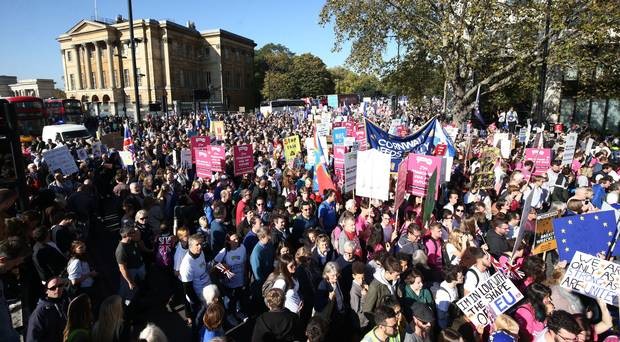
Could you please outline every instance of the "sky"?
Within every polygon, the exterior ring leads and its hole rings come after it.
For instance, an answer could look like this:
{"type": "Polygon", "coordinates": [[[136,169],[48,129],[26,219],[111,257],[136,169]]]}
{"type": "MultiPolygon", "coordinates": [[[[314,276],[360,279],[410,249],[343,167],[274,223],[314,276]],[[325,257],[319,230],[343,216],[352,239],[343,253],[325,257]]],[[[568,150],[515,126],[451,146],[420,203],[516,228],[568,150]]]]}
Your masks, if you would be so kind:
{"type": "MultiPolygon", "coordinates": [[[[296,54],[309,52],[321,58],[328,67],[346,65],[346,59],[350,51],[350,44],[346,43],[341,51],[333,53],[334,37],[333,28],[330,24],[324,27],[319,24],[319,14],[324,2],[319,0],[228,0],[224,1],[208,0],[133,0],[133,19],[167,19],[183,25],[189,20],[193,21],[199,31],[221,28],[254,40],[258,48],[270,42],[283,44],[296,54]]],[[[50,78],[56,80],[56,88],[63,88],[60,48],[56,38],[67,31],[82,19],[91,19],[95,14],[95,2],[99,17],[114,19],[119,13],[128,18],[127,0],[8,0],[3,2],[2,11],[6,14],[0,22],[0,43],[3,51],[0,55],[0,75],[13,75],[19,79],[50,78]]]]}

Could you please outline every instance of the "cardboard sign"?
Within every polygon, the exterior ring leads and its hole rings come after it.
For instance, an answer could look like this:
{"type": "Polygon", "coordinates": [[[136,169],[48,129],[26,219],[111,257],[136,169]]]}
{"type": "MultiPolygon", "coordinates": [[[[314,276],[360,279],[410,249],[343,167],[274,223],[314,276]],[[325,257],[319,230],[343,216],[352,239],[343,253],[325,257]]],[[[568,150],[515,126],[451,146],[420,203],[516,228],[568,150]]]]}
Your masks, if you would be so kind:
{"type": "Polygon", "coordinates": [[[84,161],[88,159],[88,154],[84,148],[81,148],[76,151],[76,152],[78,159],[84,161]]]}
{"type": "Polygon", "coordinates": [[[338,106],[338,95],[332,94],[334,95],[329,95],[327,96],[328,106],[333,108],[337,108],[338,106]]]}
{"type": "Polygon", "coordinates": [[[211,159],[208,150],[204,149],[205,150],[197,150],[195,155],[196,159],[196,176],[203,178],[211,177],[212,174],[211,169],[211,159]]]}
{"type": "Polygon", "coordinates": [[[560,284],[564,288],[568,289],[589,297],[602,299],[605,303],[618,306],[618,290],[620,287],[620,265],[579,251],[576,251],[573,257],[560,284]]]}
{"type": "Polygon", "coordinates": [[[92,146],[92,153],[94,158],[100,158],[102,155],[102,146],[101,142],[94,142],[92,146]]]}
{"type": "Polygon", "coordinates": [[[133,166],[134,164],[133,156],[132,156],[131,152],[127,151],[118,151],[118,153],[124,167],[133,166]]]}
{"type": "Polygon", "coordinates": [[[574,156],[576,148],[578,135],[577,133],[571,133],[567,135],[566,140],[564,152],[562,162],[562,166],[567,165],[572,165],[572,163],[574,156]]]}
{"type": "Polygon", "coordinates": [[[180,152],[180,166],[186,169],[191,169],[192,167],[192,151],[188,148],[182,148],[180,152]]]}
{"type": "Polygon", "coordinates": [[[535,169],[534,170],[533,175],[541,175],[547,171],[550,166],[551,162],[551,149],[543,148],[525,148],[525,160],[533,160],[535,169]]]}
{"type": "Polygon", "coordinates": [[[253,149],[251,144],[247,144],[245,145],[237,145],[233,147],[234,167],[234,172],[235,176],[236,176],[254,172],[254,162],[253,149]]]}
{"type": "MultiPolygon", "coordinates": [[[[441,158],[432,156],[413,154],[409,154],[405,160],[407,161],[407,186],[408,192],[415,196],[424,197],[428,191],[429,179],[431,175],[436,169],[439,174],[442,161],[441,163],[441,158]]],[[[439,181],[434,184],[436,196],[438,193],[439,181]]]]}
{"type": "Polygon", "coordinates": [[[207,148],[205,147],[210,145],[210,138],[207,136],[193,136],[195,137],[191,137],[190,141],[191,151],[191,158],[193,164],[196,160],[195,156],[197,150],[203,150],[207,148]]]}
{"type": "Polygon", "coordinates": [[[552,222],[555,217],[556,219],[558,212],[554,211],[537,216],[535,231],[534,243],[532,250],[532,254],[538,254],[557,249],[557,241],[555,240],[555,236],[552,222]]]}
{"type": "Polygon", "coordinates": [[[79,171],[75,161],[68,148],[66,145],[64,145],[47,151],[43,153],[43,157],[45,162],[52,173],[59,169],[60,169],[64,176],[70,175],[79,171]]]}
{"type": "Polygon", "coordinates": [[[356,151],[345,154],[344,163],[344,185],[343,183],[344,192],[346,193],[354,190],[356,186],[357,166],[357,152],[356,151]]]}
{"type": "Polygon", "coordinates": [[[471,293],[460,300],[456,303],[459,308],[476,326],[487,326],[493,322],[493,318],[505,312],[522,299],[523,295],[506,275],[501,272],[497,272],[483,283],[479,284],[477,288],[471,293]]]}
{"type": "Polygon", "coordinates": [[[476,170],[472,178],[472,187],[477,187],[475,188],[482,189],[493,188],[495,185],[495,175],[493,170],[497,161],[500,156],[500,150],[495,147],[487,147],[482,150],[479,160],[480,162],[480,168],[476,170]]]}
{"type": "Polygon", "coordinates": [[[301,151],[300,141],[298,136],[296,135],[292,135],[294,136],[290,136],[283,139],[284,151],[284,155],[287,162],[292,162],[295,158],[301,151]]]}
{"type": "Polygon", "coordinates": [[[214,132],[216,139],[221,141],[225,139],[225,129],[224,122],[222,121],[213,121],[211,127],[213,127],[214,132]]]}
{"type": "Polygon", "coordinates": [[[389,179],[391,163],[390,155],[381,152],[375,149],[358,152],[357,159],[356,195],[364,197],[383,200],[385,201],[389,199],[389,179]]]}
{"type": "Polygon", "coordinates": [[[332,134],[333,136],[332,141],[333,145],[344,145],[347,129],[344,127],[338,127],[333,129],[332,134]]]}
{"type": "Polygon", "coordinates": [[[225,168],[225,164],[226,152],[224,146],[214,145],[209,145],[208,150],[211,162],[211,171],[216,172],[223,172],[225,168]]]}

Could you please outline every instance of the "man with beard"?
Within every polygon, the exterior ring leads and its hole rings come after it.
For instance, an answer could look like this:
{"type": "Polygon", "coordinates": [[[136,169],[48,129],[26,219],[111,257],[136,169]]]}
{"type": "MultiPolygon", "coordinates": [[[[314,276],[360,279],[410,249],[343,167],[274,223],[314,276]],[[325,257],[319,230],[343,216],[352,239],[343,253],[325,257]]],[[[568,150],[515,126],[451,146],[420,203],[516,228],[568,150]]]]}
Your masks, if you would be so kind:
{"type": "Polygon", "coordinates": [[[361,342],[395,342],[400,341],[397,318],[396,319],[396,314],[393,309],[386,306],[379,306],[374,311],[374,315],[375,327],[365,335],[361,342]]]}
{"type": "Polygon", "coordinates": [[[480,248],[473,247],[469,247],[467,252],[471,253],[472,258],[475,259],[475,264],[468,269],[465,274],[464,288],[464,292],[465,296],[472,292],[476,289],[478,285],[483,283],[487,281],[490,277],[489,269],[491,266],[490,254],[486,253],[480,248]]]}
{"type": "Polygon", "coordinates": [[[409,317],[411,317],[410,322],[406,325],[405,330],[404,342],[430,342],[431,340],[430,332],[434,318],[433,310],[427,304],[419,302],[414,302],[409,309],[410,309],[409,317]]]}

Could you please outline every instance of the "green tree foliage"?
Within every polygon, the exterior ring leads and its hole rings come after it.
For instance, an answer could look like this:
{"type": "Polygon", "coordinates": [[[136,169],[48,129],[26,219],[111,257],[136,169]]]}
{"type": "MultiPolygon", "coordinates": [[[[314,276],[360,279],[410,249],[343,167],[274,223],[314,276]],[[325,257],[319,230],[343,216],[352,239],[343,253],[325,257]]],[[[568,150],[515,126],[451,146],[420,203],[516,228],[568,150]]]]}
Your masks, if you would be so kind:
{"type": "Polygon", "coordinates": [[[430,59],[428,55],[422,52],[409,54],[401,63],[395,63],[390,67],[386,69],[383,79],[387,92],[391,94],[402,95],[406,95],[413,104],[420,104],[424,100],[437,95],[442,94],[444,85],[444,76],[438,63],[430,59]]]}
{"type": "MultiPolygon", "coordinates": [[[[448,109],[460,122],[474,106],[477,88],[481,86],[481,96],[494,94],[507,87],[516,85],[538,70],[543,60],[543,47],[548,42],[549,64],[577,64],[595,56],[593,60],[597,66],[602,57],[594,55],[585,56],[579,52],[586,46],[617,45],[620,19],[620,8],[616,1],[584,0],[555,0],[535,1],[513,0],[369,0],[363,1],[327,0],[320,17],[323,24],[334,22],[336,37],[335,49],[339,49],[344,41],[350,41],[352,46],[349,62],[358,70],[384,69],[383,53],[389,40],[394,38],[398,41],[406,56],[424,54],[426,58],[436,64],[451,90],[452,98],[448,109]],[[545,35],[545,25],[547,14],[551,20],[550,31],[545,35]]],[[[608,62],[617,65],[617,53],[615,61],[610,57],[608,62]]]]}
{"type": "Polygon", "coordinates": [[[350,93],[358,94],[362,96],[375,96],[383,94],[384,91],[381,80],[375,75],[370,73],[356,73],[346,68],[340,66],[329,69],[330,74],[331,73],[335,83],[335,93],[346,94],[352,94],[350,93]]]}
{"type": "Polygon", "coordinates": [[[331,73],[328,71],[326,66],[320,58],[308,53],[292,57],[292,63],[290,67],[290,74],[296,85],[296,91],[293,97],[296,98],[329,94],[334,92],[334,82],[331,73]]]}

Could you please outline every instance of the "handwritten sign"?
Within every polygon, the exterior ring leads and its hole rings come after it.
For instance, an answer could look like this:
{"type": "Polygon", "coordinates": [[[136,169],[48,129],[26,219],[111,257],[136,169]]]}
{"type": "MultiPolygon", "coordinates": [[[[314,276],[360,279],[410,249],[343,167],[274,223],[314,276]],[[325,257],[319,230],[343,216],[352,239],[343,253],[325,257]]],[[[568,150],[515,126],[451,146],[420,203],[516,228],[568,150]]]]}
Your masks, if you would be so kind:
{"type": "Polygon", "coordinates": [[[567,165],[571,165],[574,158],[577,142],[578,134],[576,133],[571,133],[567,135],[566,140],[563,158],[562,161],[562,166],[567,165]]]}
{"type": "Polygon", "coordinates": [[[253,150],[252,145],[247,144],[243,145],[234,146],[233,150],[234,162],[234,173],[236,176],[254,172],[254,163],[253,150]]]}
{"type": "Polygon", "coordinates": [[[602,299],[605,303],[618,306],[618,290],[620,287],[620,265],[579,251],[576,251],[560,284],[564,288],[571,290],[589,297],[602,299]]]}
{"type": "Polygon", "coordinates": [[[532,254],[539,254],[548,251],[557,249],[557,241],[555,240],[555,236],[552,222],[555,217],[556,219],[558,212],[554,211],[537,216],[534,241],[532,252],[532,254]]]}
{"type": "Polygon", "coordinates": [[[525,160],[533,160],[535,169],[534,170],[533,175],[541,175],[547,171],[550,166],[551,162],[551,149],[541,148],[525,148],[525,160]]]}
{"type": "Polygon", "coordinates": [[[74,159],[70,153],[68,147],[64,145],[47,151],[43,153],[44,160],[47,165],[49,170],[53,172],[59,169],[65,175],[70,175],[79,171],[74,159]]]}
{"type": "Polygon", "coordinates": [[[487,326],[493,322],[492,318],[505,312],[522,299],[524,297],[509,278],[501,272],[497,272],[486,281],[478,286],[474,291],[460,300],[456,303],[459,308],[476,326],[487,326]]]}
{"type": "Polygon", "coordinates": [[[206,148],[206,146],[210,146],[210,138],[207,136],[194,136],[190,138],[191,153],[192,163],[195,163],[196,159],[195,157],[197,149],[198,150],[202,150],[206,148]]]}
{"type": "Polygon", "coordinates": [[[295,135],[291,136],[290,136],[283,139],[284,151],[284,155],[287,162],[292,162],[295,158],[301,151],[299,136],[295,135]]]}

